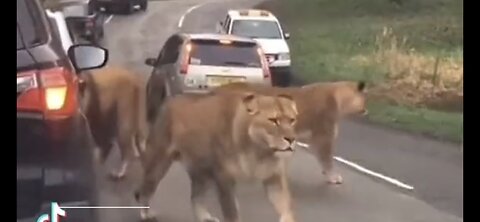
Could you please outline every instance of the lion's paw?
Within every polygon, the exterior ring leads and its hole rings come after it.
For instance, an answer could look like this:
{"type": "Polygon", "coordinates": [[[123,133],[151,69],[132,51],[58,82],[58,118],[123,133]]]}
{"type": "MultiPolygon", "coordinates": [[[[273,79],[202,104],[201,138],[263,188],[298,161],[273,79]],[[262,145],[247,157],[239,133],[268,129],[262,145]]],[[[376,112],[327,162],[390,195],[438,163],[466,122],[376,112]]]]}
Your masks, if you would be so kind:
{"type": "Polygon", "coordinates": [[[121,172],[113,171],[109,174],[110,179],[115,181],[122,180],[124,177],[125,179],[125,172],[121,172]]]}
{"type": "Polygon", "coordinates": [[[214,217],[210,217],[210,218],[205,219],[201,222],[220,222],[220,220],[219,219],[214,217]]]}
{"type": "Polygon", "coordinates": [[[153,222],[157,221],[156,217],[151,211],[142,209],[140,212],[140,217],[142,222],[153,222]]]}
{"type": "Polygon", "coordinates": [[[295,220],[293,216],[291,215],[284,215],[286,216],[281,216],[280,220],[278,221],[281,222],[295,222],[295,220]]]}
{"type": "Polygon", "coordinates": [[[326,178],[328,183],[331,184],[342,184],[343,182],[343,177],[338,173],[328,173],[324,172],[324,175],[328,178],[326,178]]]}

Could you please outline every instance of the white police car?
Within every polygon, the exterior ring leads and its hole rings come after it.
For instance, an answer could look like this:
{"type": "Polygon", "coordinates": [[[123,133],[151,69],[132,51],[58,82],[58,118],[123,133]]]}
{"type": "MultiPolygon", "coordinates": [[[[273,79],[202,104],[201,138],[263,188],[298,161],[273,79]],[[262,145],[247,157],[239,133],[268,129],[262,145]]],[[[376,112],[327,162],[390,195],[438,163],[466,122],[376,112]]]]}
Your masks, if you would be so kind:
{"type": "Polygon", "coordinates": [[[218,32],[228,34],[247,37],[255,39],[261,46],[267,58],[270,68],[272,76],[272,81],[273,85],[288,86],[291,81],[290,67],[291,63],[290,56],[289,47],[285,40],[289,39],[289,33],[284,32],[278,20],[271,12],[265,10],[247,9],[242,10],[229,10],[224,21],[220,21],[217,27],[218,32]]]}

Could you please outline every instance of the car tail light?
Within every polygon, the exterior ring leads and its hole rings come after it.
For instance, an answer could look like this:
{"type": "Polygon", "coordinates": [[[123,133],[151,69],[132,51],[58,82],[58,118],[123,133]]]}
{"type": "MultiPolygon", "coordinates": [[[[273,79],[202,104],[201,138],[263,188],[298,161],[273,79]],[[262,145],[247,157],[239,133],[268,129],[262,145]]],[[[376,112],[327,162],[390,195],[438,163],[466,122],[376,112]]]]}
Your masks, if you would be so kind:
{"type": "Polygon", "coordinates": [[[185,46],[185,52],[183,57],[182,60],[180,72],[182,74],[187,74],[188,70],[189,63],[191,50],[192,50],[192,46],[191,43],[187,43],[185,46]]]}
{"type": "Polygon", "coordinates": [[[77,94],[76,77],[70,74],[69,71],[61,67],[45,70],[38,72],[30,72],[17,75],[17,110],[43,112],[46,118],[60,118],[73,115],[76,111],[77,107],[77,94]],[[24,83],[22,87],[24,87],[19,89],[19,83],[24,83]]]}
{"type": "Polygon", "coordinates": [[[268,64],[268,62],[265,55],[263,51],[259,46],[257,49],[257,52],[261,60],[262,68],[264,74],[264,78],[270,78],[270,70],[268,64]]]}

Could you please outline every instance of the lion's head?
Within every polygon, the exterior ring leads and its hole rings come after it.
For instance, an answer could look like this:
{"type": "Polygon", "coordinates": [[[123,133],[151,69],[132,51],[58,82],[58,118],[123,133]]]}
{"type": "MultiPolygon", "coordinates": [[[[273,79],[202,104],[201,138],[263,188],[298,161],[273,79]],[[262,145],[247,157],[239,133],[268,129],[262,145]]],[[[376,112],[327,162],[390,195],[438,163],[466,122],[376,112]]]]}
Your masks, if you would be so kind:
{"type": "Polygon", "coordinates": [[[276,96],[251,95],[244,96],[243,101],[251,120],[248,129],[248,135],[253,143],[259,146],[268,148],[275,153],[290,153],[294,151],[293,146],[296,138],[295,131],[295,126],[298,114],[296,104],[291,97],[282,95],[276,96]]]}
{"type": "Polygon", "coordinates": [[[354,82],[346,81],[344,82],[338,82],[334,83],[335,90],[334,91],[334,97],[338,106],[341,115],[348,115],[357,114],[366,115],[368,112],[366,106],[366,95],[365,97],[366,90],[366,86],[365,82],[354,82]]]}

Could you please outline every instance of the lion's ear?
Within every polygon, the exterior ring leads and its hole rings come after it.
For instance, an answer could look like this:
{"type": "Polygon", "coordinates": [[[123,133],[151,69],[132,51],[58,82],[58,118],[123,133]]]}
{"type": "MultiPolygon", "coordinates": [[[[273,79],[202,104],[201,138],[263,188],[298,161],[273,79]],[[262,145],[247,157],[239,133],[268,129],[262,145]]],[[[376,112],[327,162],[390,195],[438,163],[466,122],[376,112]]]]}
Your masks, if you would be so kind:
{"type": "Polygon", "coordinates": [[[358,81],[357,88],[359,92],[365,92],[366,88],[366,84],[365,81],[360,81],[359,83],[358,81]]]}
{"type": "Polygon", "coordinates": [[[255,94],[251,93],[247,93],[243,96],[242,101],[246,109],[249,114],[253,115],[257,113],[259,108],[258,107],[257,98],[255,94]]]}
{"type": "Polygon", "coordinates": [[[276,96],[280,98],[281,99],[287,100],[283,102],[285,102],[289,105],[290,105],[293,110],[294,110],[296,115],[298,114],[297,107],[296,103],[292,96],[284,94],[280,94],[276,96]]]}

